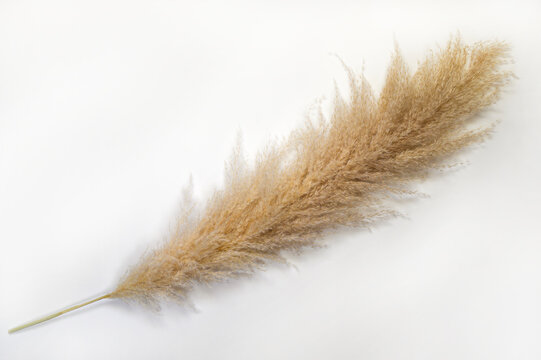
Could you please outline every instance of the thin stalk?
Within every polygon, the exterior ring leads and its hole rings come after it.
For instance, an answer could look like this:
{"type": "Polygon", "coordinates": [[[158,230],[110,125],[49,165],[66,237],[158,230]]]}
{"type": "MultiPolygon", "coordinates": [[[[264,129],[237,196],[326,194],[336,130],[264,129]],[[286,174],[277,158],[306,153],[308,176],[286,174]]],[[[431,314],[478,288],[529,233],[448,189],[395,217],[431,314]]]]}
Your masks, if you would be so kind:
{"type": "Polygon", "coordinates": [[[108,298],[112,295],[110,293],[105,295],[101,296],[83,303],[76,305],[54,313],[43,317],[33,321],[28,322],[8,330],[10,334],[18,331],[41,323],[47,321],[64,314],[80,308],[88,305],[103,299],[108,298]]]}

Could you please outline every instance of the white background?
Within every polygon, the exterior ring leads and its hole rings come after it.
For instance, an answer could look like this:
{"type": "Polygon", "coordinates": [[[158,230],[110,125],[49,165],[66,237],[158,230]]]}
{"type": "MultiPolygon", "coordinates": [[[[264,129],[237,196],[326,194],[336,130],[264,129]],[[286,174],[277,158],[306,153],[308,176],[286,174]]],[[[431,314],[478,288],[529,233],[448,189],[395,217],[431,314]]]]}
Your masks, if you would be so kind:
{"type": "Polygon", "coordinates": [[[541,6],[538,1],[364,1],[100,1],[0,1],[0,359],[524,359],[541,359],[541,238],[539,222],[540,186],[541,6]],[[470,165],[418,186],[431,196],[402,206],[409,218],[396,219],[369,231],[349,231],[327,237],[327,247],[292,259],[296,267],[275,266],[251,278],[194,292],[193,299],[198,311],[170,306],[158,314],[116,301],[106,301],[27,331],[7,336],[7,328],[108,290],[145,249],[165,237],[173,224],[184,185],[193,177],[195,197],[203,201],[223,180],[223,167],[240,129],[247,153],[253,155],[270,140],[283,137],[299,125],[316,98],[332,97],[334,79],[343,88],[346,76],[334,53],[359,72],[364,67],[366,77],[378,91],[396,39],[412,67],[435,45],[442,44],[458,30],[468,42],[495,38],[511,43],[518,78],[486,116],[502,120],[490,142],[464,154],[470,165]]]}

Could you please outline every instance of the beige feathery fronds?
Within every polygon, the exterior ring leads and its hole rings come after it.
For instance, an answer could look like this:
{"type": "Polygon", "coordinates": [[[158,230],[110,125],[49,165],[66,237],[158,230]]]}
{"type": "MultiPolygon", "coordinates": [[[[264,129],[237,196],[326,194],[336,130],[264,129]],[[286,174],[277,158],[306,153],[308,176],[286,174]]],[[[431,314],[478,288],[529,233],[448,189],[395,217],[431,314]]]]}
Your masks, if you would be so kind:
{"type": "Polygon", "coordinates": [[[429,171],[442,165],[449,156],[471,144],[483,141],[492,128],[490,123],[478,128],[472,128],[471,123],[475,115],[498,99],[503,86],[510,80],[511,72],[502,69],[508,58],[508,46],[496,41],[465,45],[457,35],[443,48],[429,54],[414,73],[410,72],[399,52],[394,52],[381,93],[378,98],[363,77],[356,76],[348,69],[350,84],[350,96],[348,100],[336,95],[330,119],[320,118],[293,132],[288,140],[260,154],[253,168],[247,169],[239,162],[231,161],[225,187],[213,195],[202,212],[194,218],[189,208],[168,241],[142,258],[119,283],[115,290],[101,297],[10,330],[12,332],[49,319],[103,298],[128,299],[157,304],[164,299],[185,299],[195,285],[212,283],[249,273],[271,261],[283,261],[283,251],[297,251],[316,244],[324,231],[341,226],[364,226],[393,212],[386,199],[409,192],[410,182],[423,178],[429,171]]]}

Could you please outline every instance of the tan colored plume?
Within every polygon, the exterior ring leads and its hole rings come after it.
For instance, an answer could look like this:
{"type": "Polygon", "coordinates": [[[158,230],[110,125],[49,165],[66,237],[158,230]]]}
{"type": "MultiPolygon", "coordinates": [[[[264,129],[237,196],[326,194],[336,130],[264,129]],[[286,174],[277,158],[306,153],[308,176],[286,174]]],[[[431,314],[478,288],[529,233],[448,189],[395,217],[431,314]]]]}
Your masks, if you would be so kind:
{"type": "Polygon", "coordinates": [[[432,169],[442,166],[449,156],[471,144],[483,141],[492,128],[491,122],[475,129],[471,126],[474,116],[497,100],[503,87],[511,77],[511,73],[502,69],[508,58],[508,47],[496,41],[465,45],[457,35],[443,48],[429,54],[412,74],[397,50],[393,55],[381,94],[376,96],[364,78],[354,75],[349,69],[350,91],[349,100],[336,95],[329,120],[321,116],[293,132],[286,141],[261,153],[253,167],[248,169],[238,161],[232,161],[224,188],[213,195],[204,208],[195,218],[188,207],[168,241],[142,258],[119,283],[115,290],[98,298],[15,328],[11,332],[36,324],[101,299],[131,299],[156,305],[163,299],[185,299],[195,285],[212,283],[249,273],[271,261],[283,261],[283,251],[297,251],[316,244],[326,230],[342,226],[363,226],[394,212],[388,206],[388,197],[408,193],[411,182],[423,178],[432,169]]]}

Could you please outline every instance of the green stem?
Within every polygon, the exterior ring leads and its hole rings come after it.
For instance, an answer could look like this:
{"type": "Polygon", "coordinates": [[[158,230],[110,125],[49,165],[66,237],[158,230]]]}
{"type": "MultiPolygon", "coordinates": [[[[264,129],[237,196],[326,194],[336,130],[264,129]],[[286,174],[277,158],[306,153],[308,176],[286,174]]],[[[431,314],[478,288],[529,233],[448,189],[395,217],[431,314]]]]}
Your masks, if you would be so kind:
{"type": "Polygon", "coordinates": [[[65,309],[49,315],[43,317],[33,321],[31,321],[8,330],[8,333],[13,333],[31,326],[33,326],[43,322],[47,321],[64,314],[77,309],[106,298],[110,298],[111,294],[108,294],[101,296],[83,303],[65,309]]]}

